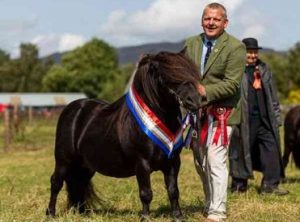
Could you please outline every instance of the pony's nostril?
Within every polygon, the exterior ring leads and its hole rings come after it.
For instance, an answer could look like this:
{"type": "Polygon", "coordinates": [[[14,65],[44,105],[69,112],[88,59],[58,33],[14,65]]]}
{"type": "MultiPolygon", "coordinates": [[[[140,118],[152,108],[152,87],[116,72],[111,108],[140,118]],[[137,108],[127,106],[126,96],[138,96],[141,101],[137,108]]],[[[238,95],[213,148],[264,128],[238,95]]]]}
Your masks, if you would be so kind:
{"type": "Polygon", "coordinates": [[[187,100],[188,103],[193,103],[193,99],[190,97],[188,97],[187,100]]]}
{"type": "Polygon", "coordinates": [[[188,96],[185,101],[186,106],[187,106],[186,108],[193,110],[198,110],[201,106],[201,98],[198,97],[200,96],[193,96],[195,97],[189,96],[188,96]]]}
{"type": "Polygon", "coordinates": [[[197,109],[198,103],[197,105],[197,100],[195,100],[191,97],[190,96],[186,98],[185,101],[185,105],[187,109],[193,110],[197,109]]]}

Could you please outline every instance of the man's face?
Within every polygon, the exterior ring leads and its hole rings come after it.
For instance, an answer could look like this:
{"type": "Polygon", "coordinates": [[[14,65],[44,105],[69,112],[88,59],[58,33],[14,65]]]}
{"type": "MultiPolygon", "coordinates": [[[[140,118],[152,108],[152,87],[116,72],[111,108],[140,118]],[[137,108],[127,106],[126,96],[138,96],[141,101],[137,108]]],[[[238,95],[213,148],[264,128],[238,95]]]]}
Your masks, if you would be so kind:
{"type": "Polygon", "coordinates": [[[258,50],[256,49],[249,49],[247,50],[246,59],[246,63],[249,65],[255,65],[258,59],[258,50]]]}
{"type": "Polygon", "coordinates": [[[223,33],[224,29],[226,28],[228,24],[228,20],[227,19],[223,17],[223,11],[222,9],[206,8],[202,17],[202,26],[205,34],[208,39],[214,39],[216,38],[223,33]]]}

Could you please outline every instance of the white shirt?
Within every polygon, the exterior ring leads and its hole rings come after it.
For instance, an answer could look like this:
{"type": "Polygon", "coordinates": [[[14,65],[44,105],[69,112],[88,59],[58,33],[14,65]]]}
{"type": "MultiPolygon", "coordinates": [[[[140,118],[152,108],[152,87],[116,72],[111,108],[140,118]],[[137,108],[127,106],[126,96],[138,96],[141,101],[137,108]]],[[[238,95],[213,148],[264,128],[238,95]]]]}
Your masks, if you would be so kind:
{"type": "Polygon", "coordinates": [[[207,52],[208,49],[207,42],[210,41],[212,44],[211,50],[213,50],[213,48],[216,42],[216,40],[209,40],[205,37],[204,40],[204,42],[202,50],[201,61],[200,70],[200,74],[203,75],[204,71],[204,66],[205,56],[207,52]]]}

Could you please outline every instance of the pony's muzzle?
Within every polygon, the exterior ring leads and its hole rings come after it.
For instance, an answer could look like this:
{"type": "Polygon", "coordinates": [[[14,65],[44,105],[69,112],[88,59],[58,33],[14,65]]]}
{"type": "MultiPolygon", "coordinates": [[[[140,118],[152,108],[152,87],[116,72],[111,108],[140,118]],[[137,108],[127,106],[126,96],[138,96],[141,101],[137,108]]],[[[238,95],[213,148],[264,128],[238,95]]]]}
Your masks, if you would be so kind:
{"type": "Polygon", "coordinates": [[[198,95],[192,95],[188,96],[184,102],[184,104],[185,108],[193,112],[198,111],[201,107],[201,102],[202,100],[200,96],[198,95]]]}

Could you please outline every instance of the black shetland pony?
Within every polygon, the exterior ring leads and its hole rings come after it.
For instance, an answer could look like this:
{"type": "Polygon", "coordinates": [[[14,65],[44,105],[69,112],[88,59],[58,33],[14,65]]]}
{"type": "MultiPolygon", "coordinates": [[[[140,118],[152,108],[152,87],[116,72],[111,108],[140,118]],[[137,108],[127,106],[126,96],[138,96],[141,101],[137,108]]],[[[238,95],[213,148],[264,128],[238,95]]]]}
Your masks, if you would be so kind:
{"type": "Polygon", "coordinates": [[[284,168],[286,167],[289,161],[289,157],[291,152],[297,168],[300,168],[300,106],[296,106],[289,110],[287,114],[286,115],[284,123],[284,142],[285,146],[284,149],[283,162],[284,168]]]}
{"type": "MultiPolygon", "coordinates": [[[[177,178],[180,167],[180,149],[175,151],[171,159],[166,154],[152,142],[140,128],[127,106],[124,95],[111,105],[101,100],[87,99],[78,100],[71,103],[65,108],[59,119],[57,127],[55,149],[55,168],[51,180],[51,195],[46,215],[55,216],[55,207],[58,195],[65,181],[67,187],[69,207],[76,207],[81,214],[94,205],[89,205],[94,193],[91,184],[91,179],[96,171],[109,177],[124,178],[135,175],[139,186],[139,194],[142,205],[142,220],[148,216],[150,203],[152,199],[152,193],[150,181],[151,172],[159,170],[163,173],[174,219],[182,220],[182,215],[178,200],[179,194],[177,178]]],[[[180,127],[180,104],[189,111],[195,111],[199,109],[201,104],[201,98],[197,91],[197,84],[199,80],[199,74],[194,64],[181,53],[161,52],[155,55],[148,55],[142,58],[138,65],[133,83],[134,88],[145,103],[168,128],[174,134],[180,127]]]]}

